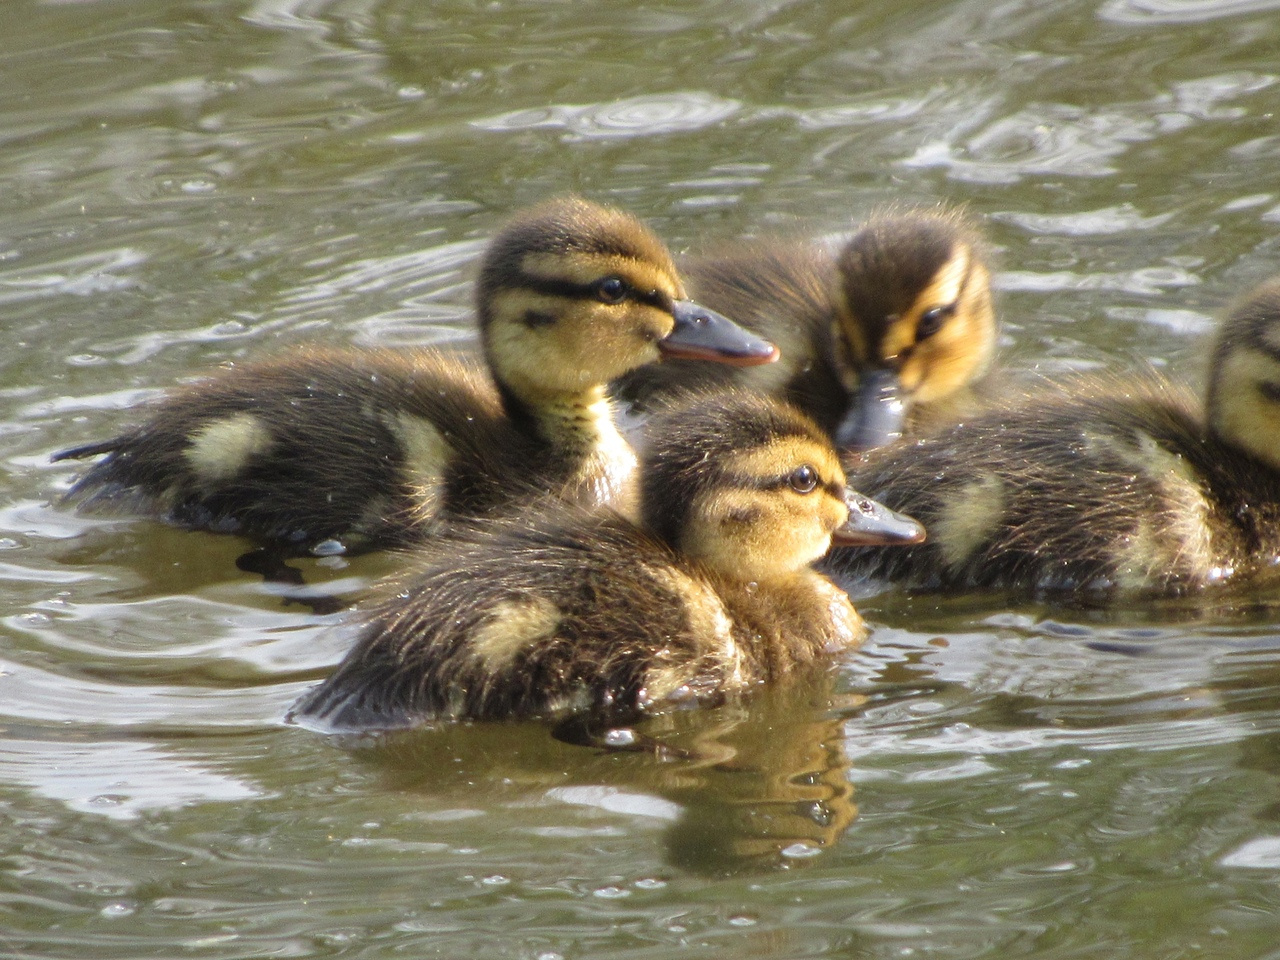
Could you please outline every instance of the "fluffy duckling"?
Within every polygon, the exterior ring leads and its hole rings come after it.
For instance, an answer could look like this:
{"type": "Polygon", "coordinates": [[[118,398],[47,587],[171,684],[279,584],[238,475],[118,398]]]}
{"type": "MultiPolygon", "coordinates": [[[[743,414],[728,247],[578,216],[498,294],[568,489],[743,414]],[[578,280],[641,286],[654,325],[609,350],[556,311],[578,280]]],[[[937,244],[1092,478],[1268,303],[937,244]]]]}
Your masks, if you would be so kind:
{"type": "Polygon", "coordinates": [[[986,371],[996,346],[996,324],[983,245],[978,229],[959,211],[941,208],[882,212],[865,223],[837,253],[808,243],[759,242],[721,256],[693,260],[681,266],[696,297],[780,346],[783,361],[764,371],[701,371],[681,362],[635,371],[622,381],[620,394],[643,405],[659,395],[712,382],[739,384],[792,400],[828,430],[842,448],[864,449],[881,445],[901,434],[909,418],[936,419],[937,408],[960,402],[956,394],[986,371]]]}
{"type": "Polygon", "coordinates": [[[489,374],[438,352],[303,350],[275,360],[230,367],[165,396],[144,424],[111,439],[56,453],[54,460],[107,454],[72,487],[69,497],[82,503],[156,515],[182,526],[238,533],[296,553],[397,544],[436,534],[444,520],[483,514],[534,491],[553,492],[581,504],[615,503],[624,513],[632,509],[635,456],[613,423],[605,385],[626,372],[668,356],[744,365],[776,360],[776,348],[690,300],[665,246],[648,228],[626,213],[567,196],[518,215],[492,240],[482,260],[477,287],[477,315],[489,374]]]}
{"type": "Polygon", "coordinates": [[[829,567],[843,574],[884,577],[915,587],[954,589],[988,587],[1118,594],[1177,595],[1216,584],[1255,582],[1280,575],[1280,282],[1279,278],[1255,290],[1226,315],[1212,354],[1207,399],[1201,404],[1189,390],[1157,374],[1076,378],[1054,392],[1012,399],[982,415],[926,439],[887,450],[851,476],[858,487],[921,519],[929,531],[929,544],[895,554],[864,550],[834,551],[829,567]]]}
{"type": "Polygon", "coordinates": [[[432,552],[420,568],[397,581],[366,613],[356,645],[330,679],[299,701],[292,718],[333,732],[383,730],[454,718],[553,717],[579,713],[601,718],[625,718],[675,702],[718,698],[861,643],[865,627],[845,594],[809,568],[832,544],[914,542],[924,535],[919,525],[847,490],[837,455],[815,423],[791,407],[754,395],[725,393],[655,418],[641,476],[641,526],[610,510],[586,512],[563,506],[536,518],[480,527],[432,552]]]}

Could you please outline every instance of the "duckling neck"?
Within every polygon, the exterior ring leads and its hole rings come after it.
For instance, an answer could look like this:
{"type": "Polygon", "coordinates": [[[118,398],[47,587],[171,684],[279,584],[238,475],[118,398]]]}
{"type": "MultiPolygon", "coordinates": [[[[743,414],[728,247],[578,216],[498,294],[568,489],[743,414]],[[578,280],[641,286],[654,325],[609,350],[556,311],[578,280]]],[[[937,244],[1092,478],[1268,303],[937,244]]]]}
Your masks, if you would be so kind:
{"type": "Polygon", "coordinates": [[[515,423],[537,436],[547,447],[550,459],[559,466],[565,482],[560,495],[572,502],[589,507],[607,505],[633,520],[638,520],[638,494],[635,477],[637,464],[635,453],[614,422],[612,406],[604,386],[595,386],[579,392],[548,391],[519,395],[508,389],[503,391],[503,400],[508,414],[515,423]]]}

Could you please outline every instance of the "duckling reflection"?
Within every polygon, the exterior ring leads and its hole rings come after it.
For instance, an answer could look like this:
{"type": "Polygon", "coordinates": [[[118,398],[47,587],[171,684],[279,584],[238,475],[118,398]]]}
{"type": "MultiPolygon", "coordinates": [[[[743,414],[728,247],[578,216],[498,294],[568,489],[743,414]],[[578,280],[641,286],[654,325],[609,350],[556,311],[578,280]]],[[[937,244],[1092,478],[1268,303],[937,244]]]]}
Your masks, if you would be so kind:
{"type": "Polygon", "coordinates": [[[828,568],[844,575],[882,577],[916,588],[960,589],[990,587],[1054,592],[1087,591],[1101,596],[1136,595],[1170,596],[1226,585],[1255,586],[1280,580],[1280,282],[1278,278],[1254,290],[1226,315],[1212,352],[1208,391],[1203,404],[1184,386],[1154,372],[1123,376],[1083,376],[1036,395],[1013,397],[986,413],[920,441],[882,452],[853,473],[853,483],[922,519],[930,532],[930,543],[894,554],[875,550],[833,552],[828,568]]]}
{"type": "Polygon", "coordinates": [[[635,456],[613,423],[605,384],[635,367],[669,356],[742,364],[767,363],[778,355],[775,348],[689,300],[667,250],[653,233],[628,214],[568,196],[519,215],[496,236],[484,255],[477,287],[477,315],[490,376],[457,358],[433,352],[302,350],[275,360],[235,366],[167,395],[144,424],[111,439],[63,451],[54,460],[106,455],[74,485],[68,497],[81,505],[153,515],[184,527],[242,534],[294,554],[401,544],[436,535],[452,519],[480,517],[548,490],[584,506],[608,503],[627,514],[633,509],[635,456]]]}
{"type": "Polygon", "coordinates": [[[809,242],[762,241],[724,254],[686,261],[682,268],[697,297],[780,346],[781,361],[766,370],[699,369],[681,362],[633,371],[620,382],[620,394],[645,406],[667,394],[712,383],[737,384],[788,399],[809,414],[845,448],[862,449],[883,445],[910,428],[948,422],[977,403],[968,387],[987,370],[996,346],[996,326],[983,241],[976,226],[956,209],[886,210],[868,220],[836,254],[809,242]]]}
{"type": "MultiPolygon", "coordinates": [[[[573,806],[594,808],[613,818],[629,817],[638,830],[657,820],[664,821],[665,862],[693,873],[718,875],[809,865],[836,846],[857,815],[844,747],[844,721],[860,709],[861,697],[838,692],[838,675],[824,666],[798,673],[791,682],[765,687],[756,696],[704,710],[677,710],[647,718],[622,731],[647,749],[585,748],[550,737],[545,726],[533,723],[451,724],[337,742],[380,772],[390,790],[418,792],[440,807],[484,805],[493,812],[512,804],[526,810],[531,796],[541,795],[573,806]]],[[[558,828],[572,819],[550,808],[558,828]]]]}
{"type": "Polygon", "coordinates": [[[686,702],[716,702],[861,644],[866,629],[846,595],[810,568],[833,543],[914,543],[924,536],[919,525],[847,490],[837,456],[818,426],[794,408],[753,394],[719,393],[654,419],[641,480],[642,528],[613,512],[554,509],[525,521],[483,526],[447,542],[370,606],[354,648],[329,680],[299,702],[293,718],[330,731],[376,730],[418,725],[441,718],[490,719],[584,714],[613,720],[686,702]]]}

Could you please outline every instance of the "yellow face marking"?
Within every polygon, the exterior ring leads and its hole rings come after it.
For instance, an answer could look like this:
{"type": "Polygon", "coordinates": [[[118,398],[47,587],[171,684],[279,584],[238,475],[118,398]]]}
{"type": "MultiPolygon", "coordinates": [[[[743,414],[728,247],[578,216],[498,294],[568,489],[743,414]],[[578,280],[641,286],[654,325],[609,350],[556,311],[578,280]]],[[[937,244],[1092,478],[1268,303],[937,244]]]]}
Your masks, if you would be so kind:
{"type": "Polygon", "coordinates": [[[788,577],[817,560],[829,550],[832,532],[847,520],[848,508],[824,486],[832,482],[843,485],[844,475],[833,449],[799,437],[785,437],[766,445],[735,452],[724,465],[727,473],[743,478],[745,486],[728,485],[712,489],[690,511],[691,518],[680,536],[681,549],[732,579],[764,581],[788,577]],[[773,483],[804,464],[816,469],[820,485],[807,495],[773,483]],[[765,490],[752,485],[758,482],[771,484],[765,490]]]}
{"type": "Polygon", "coordinates": [[[946,565],[953,568],[962,564],[976,551],[983,546],[1002,521],[1005,510],[1005,494],[1003,481],[992,473],[950,492],[937,518],[928,525],[930,540],[936,544],[946,565]]]}
{"type": "MultiPolygon", "coordinates": [[[[905,359],[900,370],[901,382],[917,401],[926,403],[948,394],[970,382],[986,368],[994,352],[996,337],[996,322],[990,299],[986,269],[976,264],[969,283],[953,314],[935,334],[920,341],[905,359]]],[[[916,320],[930,306],[923,306],[919,313],[913,310],[916,320]]]]}
{"type": "Polygon", "coordinates": [[[805,495],[789,490],[724,489],[711,492],[691,509],[691,519],[679,536],[681,549],[723,575],[735,580],[760,582],[786,579],[816,561],[829,550],[832,532],[847,519],[848,511],[843,502],[821,489],[805,495]]]}
{"type": "Polygon", "coordinates": [[[725,466],[728,471],[751,478],[768,479],[785,476],[795,469],[806,464],[816,469],[823,483],[843,483],[845,478],[838,457],[831,448],[800,437],[785,437],[765,445],[734,452],[727,460],[725,466]]]}
{"type": "Polygon", "coordinates": [[[1280,384],[1280,363],[1262,353],[1246,349],[1239,349],[1228,354],[1214,373],[1216,389],[1212,393],[1213,403],[1208,413],[1211,425],[1224,439],[1245,449],[1273,467],[1280,468],[1280,404],[1264,395],[1259,386],[1263,384],[1280,384]]]}
{"type": "Polygon", "coordinates": [[[526,600],[498,603],[470,639],[470,650],[490,673],[507,669],[518,655],[533,644],[552,639],[563,615],[555,604],[543,597],[532,597],[526,600]]]}
{"type": "Polygon", "coordinates": [[[387,426],[399,440],[403,451],[405,478],[415,490],[416,512],[422,520],[438,514],[444,496],[443,477],[453,456],[453,450],[445,441],[439,430],[428,420],[401,411],[392,418],[388,418],[387,426]]]}
{"type": "Polygon", "coordinates": [[[959,245],[953,255],[939,270],[918,297],[916,303],[921,312],[934,307],[941,307],[956,303],[967,284],[973,282],[970,270],[972,263],[972,252],[967,245],[959,245]]]}
{"type": "Polygon", "coordinates": [[[516,391],[577,392],[609,382],[638,367],[661,359],[657,342],[669,334],[675,325],[672,316],[663,309],[629,300],[616,304],[547,295],[524,290],[505,290],[493,298],[494,319],[487,334],[489,356],[500,378],[516,391]],[[530,311],[555,318],[555,323],[532,327],[523,320],[530,311]]]}
{"type": "MultiPolygon", "coordinates": [[[[990,297],[989,272],[968,246],[961,243],[905,311],[890,317],[877,350],[869,343],[865,327],[869,320],[855,317],[846,302],[837,317],[837,344],[843,343],[849,355],[848,361],[854,368],[896,366],[902,387],[914,401],[929,402],[948,394],[972,381],[990,362],[996,343],[996,323],[990,297]],[[954,312],[935,333],[920,339],[919,328],[923,316],[933,309],[954,307],[954,312]]],[[[845,385],[852,390],[857,384],[857,369],[850,371],[845,385]]]]}
{"type": "Polygon", "coordinates": [[[929,310],[957,305],[968,274],[972,258],[969,248],[962,245],[957,248],[950,259],[943,265],[911,304],[909,308],[891,322],[886,331],[880,347],[881,359],[886,361],[905,356],[915,348],[917,343],[917,329],[922,315],[929,310]]]}
{"type": "Polygon", "coordinates": [[[863,324],[858,321],[841,295],[841,306],[833,325],[833,339],[840,353],[839,359],[845,361],[845,365],[853,369],[848,372],[851,382],[844,384],[851,389],[857,385],[856,369],[870,364],[870,347],[864,332],[863,324]]]}
{"type": "Polygon", "coordinates": [[[251,458],[267,451],[272,446],[273,436],[268,426],[252,413],[242,412],[208,423],[193,434],[183,455],[199,479],[206,483],[216,483],[232,479],[244,469],[251,458]]]}

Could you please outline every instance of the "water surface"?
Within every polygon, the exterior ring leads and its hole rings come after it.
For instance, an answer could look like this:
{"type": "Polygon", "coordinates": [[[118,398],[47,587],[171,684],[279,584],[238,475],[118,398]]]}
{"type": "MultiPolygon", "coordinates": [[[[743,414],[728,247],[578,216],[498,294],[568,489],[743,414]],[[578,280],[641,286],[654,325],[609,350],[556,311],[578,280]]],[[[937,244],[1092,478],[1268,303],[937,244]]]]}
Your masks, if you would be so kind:
{"type": "MultiPolygon", "coordinates": [[[[997,596],[944,599],[884,593],[861,600],[873,638],[826,677],[734,707],[666,718],[650,732],[686,752],[680,760],[562,745],[537,724],[444,728],[379,751],[351,749],[281,722],[290,703],[337,662],[348,639],[333,623],[234,567],[243,543],[136,521],[87,518],[49,507],[75,468],[49,464],[49,452],[115,431],[135,404],[203,370],[311,341],[387,346],[469,340],[470,272],[486,237],[516,208],[568,189],[635,209],[681,251],[777,230],[836,236],[883,202],[962,202],[986,222],[998,264],[1005,365],[1047,371],[1153,362],[1199,383],[1206,335],[1223,303],[1280,267],[1280,15],[1276,0],[975,0],[835,3],[675,2],[660,5],[384,0],[13,0],[7,6],[0,95],[0,591],[0,953],[26,957],[667,957],[679,951],[704,956],[1280,958],[1280,609],[1274,596],[1098,610],[1053,608],[997,596]]],[[[384,557],[308,561],[315,587],[350,592],[394,566],[384,557]]]]}

